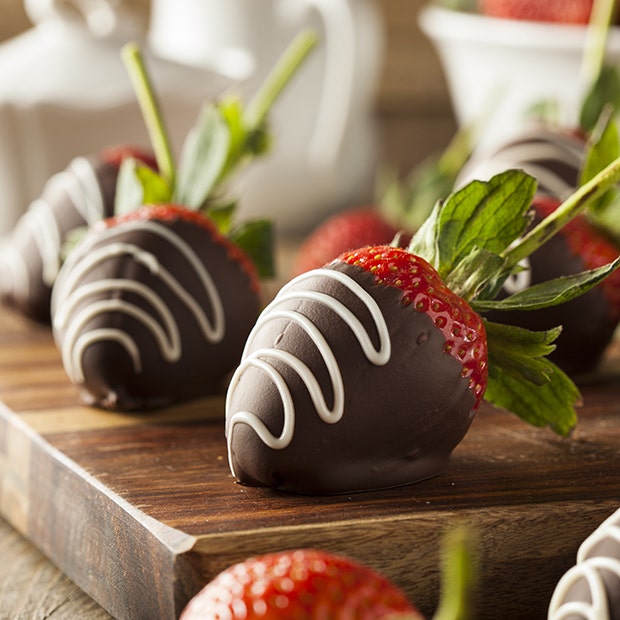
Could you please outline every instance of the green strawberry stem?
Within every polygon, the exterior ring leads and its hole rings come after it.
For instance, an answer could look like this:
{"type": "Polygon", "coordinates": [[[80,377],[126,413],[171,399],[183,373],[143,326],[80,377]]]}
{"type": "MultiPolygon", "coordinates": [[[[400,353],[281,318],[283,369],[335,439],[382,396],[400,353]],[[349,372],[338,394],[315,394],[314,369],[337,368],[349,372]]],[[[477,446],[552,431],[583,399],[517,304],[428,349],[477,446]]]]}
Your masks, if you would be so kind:
{"type": "Polygon", "coordinates": [[[590,20],[587,31],[586,42],[582,59],[582,77],[588,87],[596,81],[600,73],[604,63],[609,29],[614,12],[616,0],[594,0],[590,20]]]}
{"type": "Polygon", "coordinates": [[[620,158],[618,158],[600,172],[589,181],[580,187],[551,214],[525,235],[512,247],[502,254],[506,267],[514,267],[522,260],[530,255],[546,242],[579,213],[585,210],[592,201],[601,196],[609,189],[620,181],[620,158]]]}
{"type": "Polygon", "coordinates": [[[127,69],[141,109],[160,172],[170,188],[174,187],[175,179],[175,168],[170,143],[156,95],[150,82],[139,46],[132,42],[126,44],[120,52],[127,69]]]}
{"type": "Polygon", "coordinates": [[[442,555],[441,572],[442,576],[441,593],[438,607],[432,620],[466,620],[473,617],[473,609],[472,600],[477,584],[477,573],[475,565],[475,557],[474,546],[470,530],[464,527],[457,527],[449,530],[444,537],[442,548],[442,555]]]}
{"type": "Polygon", "coordinates": [[[317,43],[318,38],[315,32],[308,30],[304,30],[298,34],[273,68],[260,88],[246,108],[245,120],[249,129],[258,129],[265,120],[270,109],[299,67],[317,43]]]}

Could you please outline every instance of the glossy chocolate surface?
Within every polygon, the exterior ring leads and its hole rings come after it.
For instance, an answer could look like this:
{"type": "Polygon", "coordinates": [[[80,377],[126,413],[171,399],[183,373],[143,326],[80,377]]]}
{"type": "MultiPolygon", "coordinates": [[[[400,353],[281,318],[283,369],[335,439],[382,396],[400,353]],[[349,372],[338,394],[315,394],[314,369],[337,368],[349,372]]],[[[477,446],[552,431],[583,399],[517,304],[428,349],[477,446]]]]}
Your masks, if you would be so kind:
{"type": "Polygon", "coordinates": [[[118,168],[116,163],[105,161],[96,155],[75,158],[65,170],[51,177],[45,186],[41,196],[29,205],[28,211],[21,217],[0,254],[0,299],[37,321],[49,322],[51,289],[60,266],[62,246],[70,231],[93,223],[113,214],[114,200],[118,168]]]}
{"type": "Polygon", "coordinates": [[[400,303],[400,290],[374,284],[373,276],[359,268],[338,261],[294,280],[264,312],[249,340],[244,360],[235,374],[228,393],[227,428],[230,464],[241,484],[267,486],[305,494],[334,494],[383,488],[413,483],[440,473],[471,424],[475,400],[457,360],[443,350],[444,337],[428,316],[400,303]],[[387,332],[388,354],[381,360],[370,361],[382,347],[381,328],[387,332]],[[365,350],[361,344],[366,336],[372,346],[365,350]],[[326,272],[339,272],[341,278],[336,279],[326,272]],[[325,411],[319,415],[323,399],[325,411]],[[379,309],[373,318],[372,308],[379,309]]]}
{"type": "Polygon", "coordinates": [[[71,380],[81,387],[86,402],[107,408],[131,410],[158,407],[222,391],[222,382],[239,361],[245,340],[259,312],[259,299],[249,276],[239,263],[229,258],[229,246],[214,240],[210,230],[185,220],[175,219],[164,223],[156,220],[128,222],[97,232],[93,231],[75,248],[62,268],[54,288],[53,305],[53,324],[56,341],[62,353],[64,366],[71,380]]]}

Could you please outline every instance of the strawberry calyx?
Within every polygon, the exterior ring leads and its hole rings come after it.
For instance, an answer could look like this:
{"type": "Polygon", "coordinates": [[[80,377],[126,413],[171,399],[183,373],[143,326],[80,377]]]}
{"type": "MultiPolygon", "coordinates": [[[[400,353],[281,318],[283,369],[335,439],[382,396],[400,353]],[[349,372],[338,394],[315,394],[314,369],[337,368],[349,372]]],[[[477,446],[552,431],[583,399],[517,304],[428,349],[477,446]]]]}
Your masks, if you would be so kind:
{"type": "Polygon", "coordinates": [[[254,263],[261,278],[271,277],[274,272],[272,244],[273,234],[271,222],[264,220],[233,225],[233,217],[238,198],[226,196],[224,185],[231,175],[253,158],[265,154],[271,142],[266,122],[270,109],[317,42],[315,33],[303,31],[294,39],[247,107],[236,97],[228,96],[204,106],[194,126],[184,142],[178,167],[175,162],[162,113],[138,45],[130,42],[122,48],[122,56],[139,102],[157,162],[157,171],[135,158],[124,158],[120,169],[115,204],[115,214],[122,215],[145,205],[164,204],[182,205],[189,210],[202,211],[205,216],[211,218],[219,232],[244,251],[254,263]]]}
{"type": "MultiPolygon", "coordinates": [[[[474,181],[454,192],[443,202],[437,204],[428,219],[412,238],[406,250],[430,262],[450,291],[466,300],[476,313],[483,313],[488,310],[529,310],[557,305],[584,293],[614,272],[620,265],[620,258],[606,265],[577,274],[535,285],[502,299],[496,299],[506,279],[521,269],[520,263],[576,217],[620,182],[620,157],[596,174],[539,223],[530,229],[531,205],[536,192],[536,181],[522,170],[509,170],[492,177],[488,182],[474,181]]],[[[534,332],[513,326],[496,324],[485,320],[488,356],[488,382],[484,397],[491,404],[514,413],[530,424],[550,427],[560,435],[568,435],[576,423],[575,408],[580,401],[579,391],[572,381],[547,358],[560,329],[534,332]]]]}

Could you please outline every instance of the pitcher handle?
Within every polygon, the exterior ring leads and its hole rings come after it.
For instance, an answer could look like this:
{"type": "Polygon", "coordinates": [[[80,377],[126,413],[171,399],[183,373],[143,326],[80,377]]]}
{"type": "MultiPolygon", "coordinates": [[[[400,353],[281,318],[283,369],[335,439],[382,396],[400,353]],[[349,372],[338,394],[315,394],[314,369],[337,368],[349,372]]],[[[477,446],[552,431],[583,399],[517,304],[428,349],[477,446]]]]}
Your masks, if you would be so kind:
{"type": "Polygon", "coordinates": [[[356,71],[356,48],[358,44],[353,14],[348,0],[311,0],[311,4],[318,12],[323,22],[325,34],[325,64],[323,86],[319,102],[316,126],[309,145],[308,157],[314,166],[333,166],[336,162],[343,144],[348,121],[348,114],[351,109],[356,71]]]}
{"type": "MultiPolygon", "coordinates": [[[[83,19],[86,25],[92,34],[99,37],[106,37],[119,30],[121,22],[116,0],[73,0],[72,4],[83,19]]],[[[24,0],[24,8],[30,20],[35,24],[54,18],[69,20],[74,19],[75,13],[66,6],[66,2],[59,0],[24,0]]]]}

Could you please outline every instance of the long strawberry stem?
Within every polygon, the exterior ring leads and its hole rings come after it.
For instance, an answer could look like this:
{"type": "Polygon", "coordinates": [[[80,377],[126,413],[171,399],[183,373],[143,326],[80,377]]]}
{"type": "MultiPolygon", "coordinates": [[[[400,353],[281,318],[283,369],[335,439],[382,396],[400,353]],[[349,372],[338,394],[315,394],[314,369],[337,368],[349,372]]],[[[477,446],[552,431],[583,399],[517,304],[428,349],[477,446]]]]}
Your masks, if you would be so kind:
{"type": "Polygon", "coordinates": [[[263,123],[273,104],[297,70],[318,42],[318,37],[316,33],[310,30],[303,30],[297,35],[268,75],[266,79],[247,107],[245,116],[247,125],[251,129],[256,129],[263,123]]]}
{"type": "Polygon", "coordinates": [[[442,583],[440,601],[432,620],[466,620],[473,617],[473,604],[472,600],[477,586],[477,574],[474,547],[471,530],[464,527],[458,527],[448,531],[444,537],[442,551],[442,583]]]}
{"type": "Polygon", "coordinates": [[[133,42],[125,44],[120,53],[128,72],[140,106],[161,175],[166,181],[170,188],[174,187],[175,179],[175,169],[171,146],[157,97],[153,89],[139,46],[133,42]]]}
{"type": "Polygon", "coordinates": [[[590,203],[620,181],[620,158],[614,161],[589,181],[580,187],[551,214],[542,221],[508,250],[502,254],[505,260],[505,267],[514,267],[523,259],[527,257],[546,242],[579,213],[585,210],[590,203]]]}
{"type": "Polygon", "coordinates": [[[588,25],[581,70],[582,78],[586,86],[591,86],[599,76],[602,67],[604,63],[609,29],[615,8],[615,0],[594,0],[591,15],[590,21],[588,25]]]}

